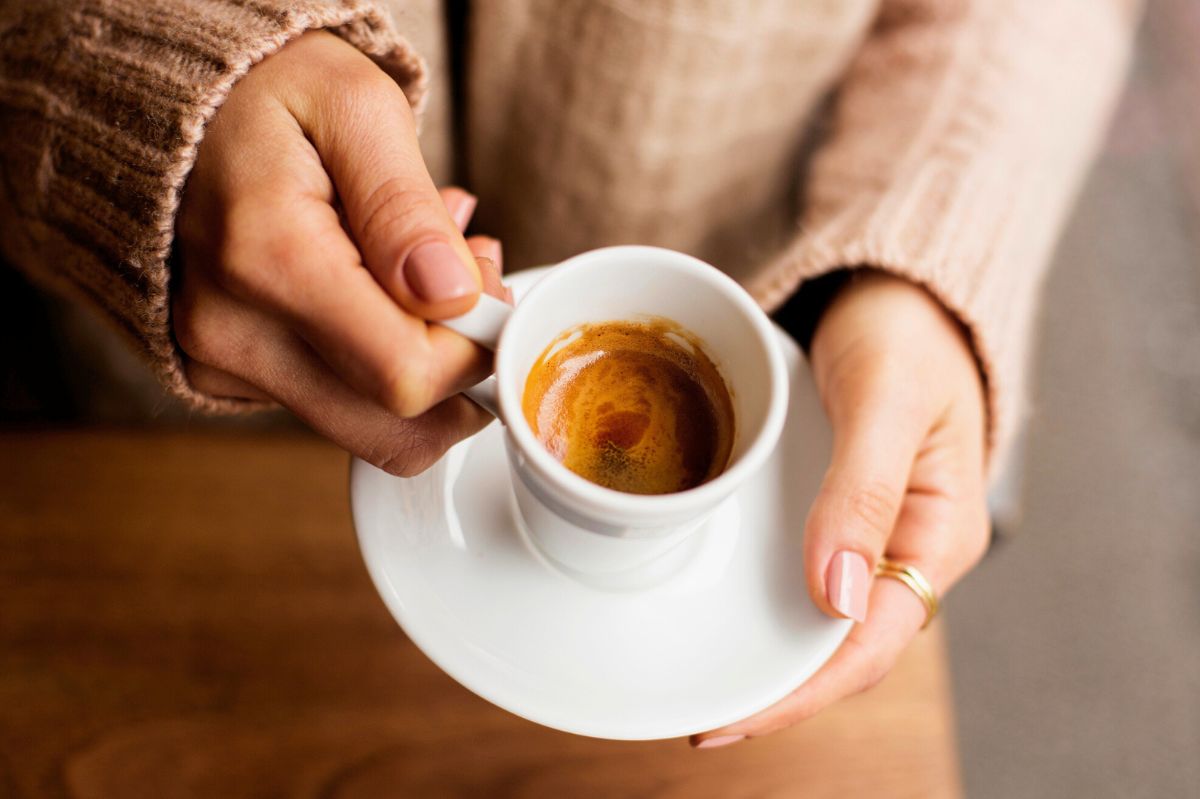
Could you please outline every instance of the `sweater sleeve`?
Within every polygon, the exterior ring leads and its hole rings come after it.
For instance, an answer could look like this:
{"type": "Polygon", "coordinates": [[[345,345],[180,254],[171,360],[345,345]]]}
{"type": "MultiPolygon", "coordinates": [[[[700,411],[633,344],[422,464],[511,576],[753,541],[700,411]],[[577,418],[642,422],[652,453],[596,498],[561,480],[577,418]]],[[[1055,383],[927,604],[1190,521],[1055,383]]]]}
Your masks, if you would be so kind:
{"type": "Polygon", "coordinates": [[[391,75],[418,109],[424,94],[425,71],[421,60],[395,31],[385,11],[371,0],[39,0],[0,0],[0,249],[5,259],[36,281],[97,309],[147,358],[168,387],[197,406],[213,410],[234,410],[240,403],[203,396],[188,385],[169,324],[169,255],[177,206],[205,127],[236,81],[255,64],[307,30],[326,27],[363,51],[391,75]]]}
{"type": "Polygon", "coordinates": [[[1086,167],[1099,142],[1120,84],[1137,16],[1136,2],[1111,0],[884,0],[878,18],[837,93],[826,137],[815,154],[806,188],[804,217],[797,237],[749,288],[766,308],[778,306],[804,282],[838,269],[871,265],[924,285],[962,322],[973,344],[987,389],[991,464],[994,473],[1021,417],[1024,371],[1037,292],[1056,237],[1086,167]]]}

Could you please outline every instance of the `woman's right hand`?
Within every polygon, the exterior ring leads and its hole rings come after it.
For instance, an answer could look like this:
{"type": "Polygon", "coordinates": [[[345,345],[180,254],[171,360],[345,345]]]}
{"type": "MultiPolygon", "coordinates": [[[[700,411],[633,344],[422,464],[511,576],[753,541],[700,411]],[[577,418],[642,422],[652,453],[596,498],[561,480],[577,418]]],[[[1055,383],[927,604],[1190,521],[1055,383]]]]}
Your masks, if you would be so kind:
{"type": "Polygon", "coordinates": [[[359,50],[324,31],[304,35],[257,65],[239,81],[207,129],[185,191],[175,229],[180,274],[172,287],[172,324],[192,386],[210,395],[274,400],[345,449],[392,473],[410,476],[428,467],[451,445],[481,428],[492,417],[457,393],[488,375],[491,354],[433,321],[461,315],[474,305],[481,288],[501,298],[499,242],[480,236],[465,241],[461,233],[474,209],[474,198],[460,189],[437,191],[424,165],[409,103],[397,85],[359,50]]]}

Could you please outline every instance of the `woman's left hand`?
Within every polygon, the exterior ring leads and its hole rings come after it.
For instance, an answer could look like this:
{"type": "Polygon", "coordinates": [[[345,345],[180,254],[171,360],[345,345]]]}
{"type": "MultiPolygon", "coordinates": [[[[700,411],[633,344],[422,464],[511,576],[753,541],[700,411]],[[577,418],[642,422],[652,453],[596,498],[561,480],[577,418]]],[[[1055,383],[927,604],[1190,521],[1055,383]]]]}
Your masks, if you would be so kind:
{"type": "Polygon", "coordinates": [[[853,618],[857,623],[835,655],[815,674],[780,702],[742,721],[692,736],[693,746],[714,747],[777,731],[810,717],[837,700],[870,688],[885,676],[926,620],[926,607],[914,592],[898,580],[874,578],[875,565],[883,557],[917,568],[941,596],[982,558],[990,537],[985,485],[985,404],[979,370],[963,331],[949,313],[919,285],[871,270],[855,276],[844,285],[822,316],[811,345],[811,364],[820,396],[834,431],[832,461],[805,525],[805,579],[814,604],[831,616],[853,618]]]}

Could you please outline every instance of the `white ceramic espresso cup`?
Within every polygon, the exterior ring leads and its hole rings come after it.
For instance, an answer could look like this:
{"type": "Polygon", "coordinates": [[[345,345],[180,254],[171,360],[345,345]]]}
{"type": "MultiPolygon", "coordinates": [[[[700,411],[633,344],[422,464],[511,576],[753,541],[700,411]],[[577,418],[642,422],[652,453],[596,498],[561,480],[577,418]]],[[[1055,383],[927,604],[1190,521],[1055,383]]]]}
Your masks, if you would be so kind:
{"type": "Polygon", "coordinates": [[[601,578],[647,568],[697,530],[713,511],[764,464],[781,434],[788,398],[788,380],[783,356],[771,322],[743,288],[718,269],[683,253],[647,246],[615,246],[582,253],[554,267],[513,307],[484,294],[469,314],[441,323],[496,352],[495,376],[465,392],[504,423],[511,476],[518,509],[530,538],[546,557],[575,576],[601,578]],[[546,450],[526,421],[521,404],[528,373],[547,346],[563,332],[588,322],[633,321],[657,316],[672,320],[697,336],[729,387],[734,407],[735,436],[728,466],[716,478],[693,488],[672,494],[642,495],[621,492],[595,484],[567,469],[546,450]]]}

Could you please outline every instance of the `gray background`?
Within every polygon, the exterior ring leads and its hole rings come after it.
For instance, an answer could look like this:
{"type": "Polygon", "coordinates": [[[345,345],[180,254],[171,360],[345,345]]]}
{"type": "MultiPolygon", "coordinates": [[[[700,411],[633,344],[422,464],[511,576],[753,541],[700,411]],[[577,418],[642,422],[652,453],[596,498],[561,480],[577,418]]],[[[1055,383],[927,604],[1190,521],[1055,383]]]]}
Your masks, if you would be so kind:
{"type": "Polygon", "coordinates": [[[947,611],[965,782],[970,797],[1200,797],[1200,48],[1200,1],[1163,0],[1149,7],[1136,64],[1103,153],[1085,186],[1046,289],[1034,372],[1036,389],[1020,478],[1020,518],[1003,526],[1006,537],[950,597],[947,611]]]}

